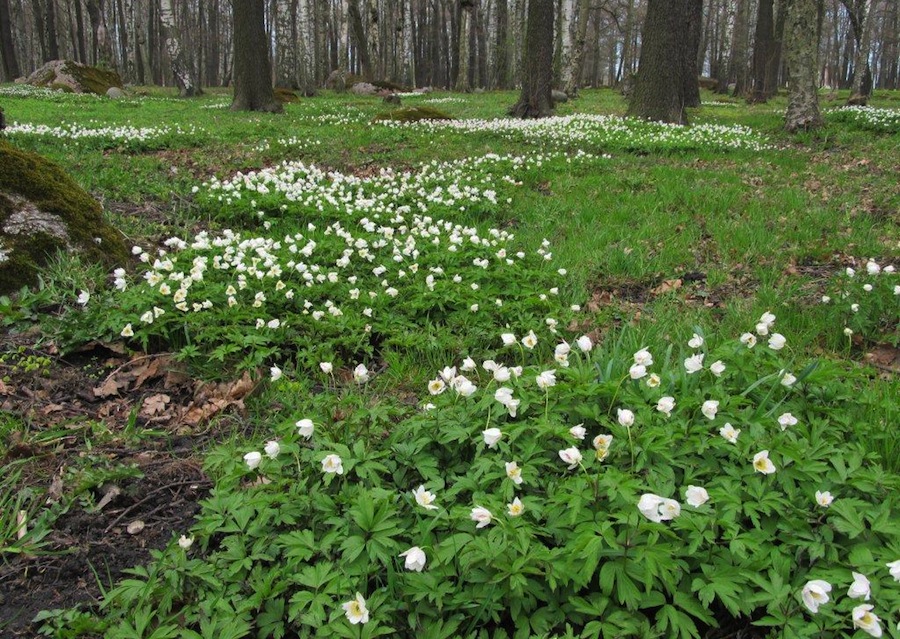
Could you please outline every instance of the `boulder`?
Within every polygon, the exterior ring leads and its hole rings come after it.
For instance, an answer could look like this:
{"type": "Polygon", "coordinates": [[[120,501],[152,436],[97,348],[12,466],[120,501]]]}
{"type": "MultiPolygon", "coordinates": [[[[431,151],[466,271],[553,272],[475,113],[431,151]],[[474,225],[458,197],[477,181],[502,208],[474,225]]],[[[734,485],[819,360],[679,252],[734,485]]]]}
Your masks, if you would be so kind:
{"type": "Polygon", "coordinates": [[[60,250],[80,253],[83,258],[110,266],[125,264],[127,253],[121,234],[104,220],[100,205],[82,189],[56,164],[38,155],[18,149],[0,139],[0,294],[6,294],[35,283],[40,269],[53,254],[60,250]]]}
{"type": "Polygon", "coordinates": [[[121,88],[117,87],[110,87],[106,92],[106,96],[111,99],[121,99],[126,97],[125,92],[121,88]]]}
{"type": "Polygon", "coordinates": [[[401,106],[401,99],[396,93],[391,93],[384,96],[383,101],[385,104],[397,106],[401,106]]]}
{"type": "Polygon", "coordinates": [[[565,92],[558,90],[552,90],[551,96],[553,103],[566,103],[569,99],[567,94],[565,92]]]}
{"type": "Polygon", "coordinates": [[[115,72],[85,65],[69,60],[56,60],[45,63],[26,79],[27,84],[79,93],[93,93],[99,95],[106,95],[108,90],[112,87],[122,88],[123,84],[120,76],[115,72]]]}
{"type": "Polygon", "coordinates": [[[359,82],[351,86],[350,92],[356,95],[373,96],[377,94],[379,90],[377,87],[372,84],[364,82],[359,82]]]}

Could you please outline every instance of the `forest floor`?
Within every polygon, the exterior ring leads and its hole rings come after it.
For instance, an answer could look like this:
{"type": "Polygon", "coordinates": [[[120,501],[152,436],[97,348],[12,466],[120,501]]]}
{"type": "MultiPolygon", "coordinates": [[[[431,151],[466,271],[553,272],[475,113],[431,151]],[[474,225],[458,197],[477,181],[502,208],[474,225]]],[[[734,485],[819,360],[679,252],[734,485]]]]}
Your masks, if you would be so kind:
{"type": "MultiPolygon", "coordinates": [[[[896,297],[847,337],[841,330],[857,319],[815,305],[848,267],[865,270],[866,259],[895,263],[900,249],[900,161],[897,131],[880,133],[831,122],[823,133],[793,139],[779,133],[781,98],[775,105],[747,106],[737,102],[697,109],[693,123],[743,124],[773,140],[778,151],[629,150],[613,145],[590,150],[613,154],[609,168],[595,173],[557,169],[529,174],[512,210],[501,212],[501,221],[527,241],[552,238],[556,257],[573,275],[570,297],[590,313],[582,322],[599,339],[615,327],[649,322],[658,334],[669,334],[678,322],[740,332],[751,309],[773,307],[798,339],[797,350],[863,374],[860,396],[887,423],[897,423],[898,351],[896,297]],[[753,216],[766,211],[779,212],[763,221],[753,216]]],[[[246,373],[192,367],[168,347],[140,350],[106,335],[59,335],[80,289],[99,287],[94,270],[77,271],[63,260],[49,269],[40,287],[0,303],[0,637],[34,637],[42,617],[54,628],[78,605],[91,610],[118,581],[187,531],[216,481],[205,469],[205,454],[218,444],[251,438],[278,408],[246,373]],[[27,514],[30,545],[16,545],[20,512],[27,514]]],[[[486,152],[542,151],[556,147],[514,139],[412,132],[369,125],[370,118],[384,109],[379,100],[329,95],[289,105],[283,118],[229,113],[224,93],[183,102],[155,91],[117,104],[101,100],[71,103],[34,97],[0,97],[8,121],[55,125],[63,118],[73,122],[183,127],[160,148],[125,142],[96,145],[17,136],[13,141],[57,160],[97,199],[132,244],[159,247],[167,237],[226,227],[227,223],[196,203],[191,190],[203,182],[298,159],[358,177],[486,152]]],[[[514,94],[440,95],[446,102],[434,105],[460,118],[497,118],[514,94]]],[[[392,369],[390,393],[405,399],[432,373],[415,355],[401,362],[382,354],[377,369],[392,369]]],[[[583,97],[560,107],[561,113],[621,113],[625,104],[612,91],[585,91],[583,97]]],[[[897,472],[900,447],[895,433],[875,444],[897,472]]],[[[900,93],[879,92],[874,105],[898,108],[900,93]]],[[[731,628],[731,638],[764,636],[731,628]]]]}

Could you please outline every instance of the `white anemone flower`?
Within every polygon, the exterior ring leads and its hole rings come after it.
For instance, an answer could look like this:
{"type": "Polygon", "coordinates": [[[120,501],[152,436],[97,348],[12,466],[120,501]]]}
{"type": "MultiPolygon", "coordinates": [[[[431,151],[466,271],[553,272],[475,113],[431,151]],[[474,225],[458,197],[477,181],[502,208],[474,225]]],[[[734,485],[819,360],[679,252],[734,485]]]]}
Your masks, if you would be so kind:
{"type": "Polygon", "coordinates": [[[424,485],[421,485],[413,491],[413,496],[418,504],[427,510],[434,510],[438,509],[438,506],[434,504],[436,498],[433,493],[425,489],[424,485]]]}
{"type": "Polygon", "coordinates": [[[826,508],[830,506],[833,502],[834,498],[830,491],[816,491],[815,496],[816,503],[821,507],[826,508]]]}
{"type": "Polygon", "coordinates": [[[569,464],[567,469],[571,470],[577,467],[582,461],[582,455],[577,447],[571,447],[569,448],[558,451],[559,456],[563,462],[569,464]]]}
{"type": "Polygon", "coordinates": [[[625,427],[629,427],[633,425],[635,421],[635,415],[631,410],[627,409],[623,409],[619,408],[621,409],[617,409],[617,420],[619,424],[625,427]]]}
{"type": "Polygon", "coordinates": [[[829,601],[829,594],[832,589],[831,584],[823,580],[810,580],[803,588],[801,592],[801,597],[804,604],[811,613],[817,614],[819,606],[829,601]]]}
{"type": "Polygon", "coordinates": [[[877,638],[881,637],[883,633],[880,623],[880,619],[872,612],[873,606],[869,604],[863,604],[856,607],[852,610],[853,627],[863,630],[871,636],[877,638]]]}
{"type": "Polygon", "coordinates": [[[484,528],[490,524],[493,518],[491,512],[487,509],[476,505],[471,511],[470,515],[470,519],[477,522],[476,529],[484,528]]]}
{"type": "Polygon", "coordinates": [[[507,477],[512,480],[515,485],[521,485],[523,482],[522,474],[522,470],[515,461],[511,462],[505,462],[505,466],[507,477]]]}
{"type": "Polygon", "coordinates": [[[853,599],[863,599],[867,601],[871,598],[871,587],[870,582],[866,576],[860,573],[852,572],[853,582],[848,590],[847,596],[853,599]]]}
{"type": "Polygon", "coordinates": [[[714,420],[717,414],[720,401],[714,400],[708,400],[703,403],[701,410],[702,414],[710,420],[714,420]]]}
{"type": "Polygon", "coordinates": [[[775,473],[777,469],[773,463],[769,458],[769,450],[763,450],[753,456],[753,466],[756,471],[766,475],[775,473]]]}
{"type": "Polygon", "coordinates": [[[499,428],[494,427],[484,430],[482,433],[484,441],[488,448],[494,449],[502,437],[503,433],[499,428]]]}
{"type": "Polygon", "coordinates": [[[344,471],[342,464],[342,460],[337,454],[329,454],[321,461],[323,473],[343,475],[344,471]]]}
{"type": "Polygon", "coordinates": [[[586,335],[583,335],[576,340],[576,345],[583,353],[587,353],[591,351],[593,347],[593,343],[590,337],[586,335]]]}
{"type": "Polygon", "coordinates": [[[648,519],[657,523],[674,519],[680,515],[680,505],[677,501],[649,493],[642,495],[638,503],[638,510],[648,519]]]}
{"type": "Polygon", "coordinates": [[[515,497],[513,501],[507,505],[507,512],[510,517],[516,517],[521,516],[524,512],[525,508],[522,502],[519,497],[515,497]]]}
{"type": "Polygon", "coordinates": [[[425,566],[427,560],[425,552],[419,546],[414,546],[399,555],[399,557],[405,557],[405,568],[408,570],[418,572],[422,572],[425,566]]]}
{"type": "Polygon", "coordinates": [[[657,403],[656,409],[660,412],[664,413],[668,417],[669,417],[676,404],[675,399],[670,396],[664,396],[659,399],[657,403]]]}
{"type": "Polygon", "coordinates": [[[366,602],[361,593],[357,592],[354,599],[342,604],[342,607],[349,622],[354,625],[367,623],[369,620],[369,611],[366,606],[366,602]]]}
{"type": "Polygon", "coordinates": [[[256,469],[260,464],[262,457],[261,453],[257,451],[253,451],[248,453],[243,456],[243,460],[250,470],[256,469]]]}
{"type": "Polygon", "coordinates": [[[685,501],[691,506],[696,508],[701,506],[709,500],[709,493],[702,487],[689,485],[685,493],[685,501]]]}
{"type": "Polygon", "coordinates": [[[307,439],[311,438],[314,432],[314,424],[312,420],[307,418],[303,418],[305,419],[298,420],[295,424],[298,430],[298,434],[303,437],[307,439]]]}
{"type": "Polygon", "coordinates": [[[684,360],[684,368],[688,374],[693,374],[703,369],[704,353],[698,353],[684,360]]]}

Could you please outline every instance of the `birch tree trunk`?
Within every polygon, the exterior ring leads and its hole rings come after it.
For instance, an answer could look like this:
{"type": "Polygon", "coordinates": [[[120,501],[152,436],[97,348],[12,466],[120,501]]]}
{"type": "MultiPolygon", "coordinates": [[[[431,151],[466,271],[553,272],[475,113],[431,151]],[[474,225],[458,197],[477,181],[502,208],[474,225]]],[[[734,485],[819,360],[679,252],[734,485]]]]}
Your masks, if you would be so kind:
{"type": "Polygon", "coordinates": [[[455,86],[455,90],[459,92],[471,92],[471,85],[469,79],[470,42],[471,36],[472,15],[473,7],[471,2],[466,0],[461,0],[459,6],[459,18],[460,22],[459,33],[458,61],[457,66],[458,72],[455,86]]]}
{"type": "Polygon", "coordinates": [[[275,28],[275,39],[276,49],[274,65],[276,70],[276,86],[284,87],[293,89],[297,88],[297,60],[296,49],[298,41],[297,24],[297,10],[298,0],[278,0],[276,5],[275,28]]]}
{"type": "Polygon", "coordinates": [[[413,43],[413,27],[414,21],[412,0],[403,0],[402,9],[402,19],[401,36],[402,40],[401,57],[401,82],[408,87],[415,88],[416,84],[415,54],[413,43]]]}
{"type": "Polygon", "coordinates": [[[787,61],[790,75],[789,90],[789,102],[785,117],[785,130],[791,133],[818,128],[824,123],[819,112],[817,82],[818,57],[817,0],[793,0],[788,10],[786,29],[787,61]]]}
{"type": "Polygon", "coordinates": [[[578,0],[574,40],[571,60],[567,74],[564,66],[564,78],[563,91],[571,98],[576,97],[580,86],[587,39],[587,30],[590,14],[590,0],[578,0]]]}
{"type": "Polygon", "coordinates": [[[559,44],[559,88],[563,90],[570,83],[575,36],[574,30],[575,24],[575,10],[576,0],[561,0],[560,5],[558,31],[557,36],[559,44]]]}
{"type": "Polygon", "coordinates": [[[367,16],[368,30],[367,35],[369,50],[369,56],[372,66],[372,80],[384,80],[384,69],[382,57],[382,44],[380,30],[380,17],[378,4],[378,0],[367,0],[367,16]]]}
{"type": "Polygon", "coordinates": [[[191,97],[201,94],[200,88],[196,84],[192,71],[188,64],[175,30],[175,24],[172,6],[172,0],[160,0],[160,34],[164,41],[171,62],[173,74],[181,97],[191,97]]]}

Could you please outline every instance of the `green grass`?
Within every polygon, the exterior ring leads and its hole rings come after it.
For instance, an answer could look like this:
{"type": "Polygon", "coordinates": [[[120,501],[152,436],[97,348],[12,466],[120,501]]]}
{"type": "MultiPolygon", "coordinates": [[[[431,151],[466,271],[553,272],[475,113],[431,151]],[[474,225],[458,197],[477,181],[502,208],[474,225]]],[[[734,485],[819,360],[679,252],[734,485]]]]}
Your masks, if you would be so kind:
{"type": "MultiPolygon", "coordinates": [[[[691,122],[749,126],[776,147],[762,151],[639,150],[562,145],[567,152],[611,153],[609,160],[570,164],[555,162],[523,172],[522,181],[494,211],[457,213],[456,222],[512,230],[521,246],[536,247],[545,237],[551,242],[554,266],[568,269],[564,300],[582,306],[572,331],[622,341],[615,350],[630,353],[642,346],[678,353],[693,332],[732,337],[751,330],[765,310],[778,315],[778,330],[790,337],[784,356],[797,368],[813,358],[823,361],[817,375],[832,395],[818,399],[842,406],[841,420],[854,425],[861,445],[894,473],[900,471],[900,439],[892,425],[898,422],[896,373],[866,367],[865,354],[879,345],[898,345],[898,296],[881,291],[877,308],[853,316],[847,303],[822,305],[822,294],[834,296],[847,265],[864,274],[868,257],[884,265],[896,260],[900,193],[896,178],[897,134],[868,131],[826,115],[827,127],[813,135],[787,136],[780,131],[785,97],[764,105],[704,106],[690,111],[691,122]],[[844,337],[844,326],[853,326],[854,339],[844,337]]],[[[191,190],[213,176],[223,179],[292,159],[353,175],[370,176],[382,168],[412,170],[425,163],[496,153],[529,154],[561,149],[559,145],[490,134],[372,125],[372,119],[389,108],[378,99],[328,93],[285,106],[284,116],[234,113],[225,108],[202,108],[229,103],[227,94],[215,90],[198,99],[180,100],[156,89],[147,96],[116,102],[67,96],[56,100],[0,96],[8,122],[55,125],[76,113],[80,125],[193,126],[202,132],[148,145],[65,144],[49,139],[15,136],[14,143],[54,158],[103,203],[130,242],[152,247],[171,234],[188,238],[200,230],[216,231],[247,222],[215,211],[191,190]]],[[[373,413],[372,423],[386,431],[421,404],[426,381],[460,356],[442,343],[413,332],[376,356],[382,371],[362,397],[321,375],[266,386],[248,403],[247,431],[224,436],[207,463],[211,472],[234,466],[235,455],[270,435],[272,424],[291,419],[321,401],[307,398],[332,393],[356,411],[373,413]]],[[[101,292],[107,288],[103,274],[62,256],[45,274],[43,289],[0,302],[7,323],[21,329],[39,319],[51,326],[41,309],[71,305],[80,288],[101,292]]],[[[403,99],[404,106],[428,105],[428,99],[452,96],[459,100],[432,105],[458,118],[501,118],[517,96],[510,92],[465,95],[439,94],[403,99]]],[[[625,104],[618,92],[586,89],[579,98],[559,107],[558,114],[624,114],[625,104]]],[[[0,441],[19,433],[42,446],[52,442],[57,432],[33,433],[19,417],[0,415],[0,441]]],[[[85,497],[96,482],[129,469],[99,466],[94,473],[84,464],[69,500],[85,497]]],[[[79,446],[111,437],[98,425],[80,425],[79,446]]],[[[876,92],[872,106],[898,108],[900,92],[876,92]]],[[[280,233],[303,228],[308,220],[301,215],[277,222],[280,233]]],[[[135,448],[149,435],[136,429],[124,435],[135,448]]],[[[227,377],[231,369],[197,368],[198,372],[227,377]]],[[[16,473],[1,488],[24,483],[16,473]]],[[[304,354],[294,359],[299,377],[304,354]]],[[[823,107],[840,106],[842,96],[823,107]]],[[[704,101],[722,99],[704,92],[704,101]]],[[[6,515],[0,529],[11,529],[6,515]]],[[[80,339],[99,338],[82,331],[80,339]]]]}

